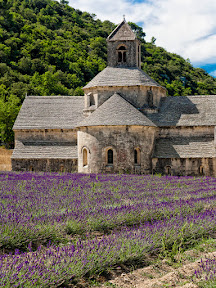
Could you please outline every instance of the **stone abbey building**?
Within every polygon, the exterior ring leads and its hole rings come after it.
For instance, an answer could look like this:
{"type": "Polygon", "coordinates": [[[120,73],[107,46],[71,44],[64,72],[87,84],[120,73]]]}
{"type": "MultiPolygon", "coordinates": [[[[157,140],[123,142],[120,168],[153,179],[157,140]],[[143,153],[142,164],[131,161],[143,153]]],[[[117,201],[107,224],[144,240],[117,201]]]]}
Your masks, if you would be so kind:
{"type": "Polygon", "coordinates": [[[85,96],[27,96],[14,125],[15,139],[15,147],[12,157],[12,170],[17,171],[61,171],[87,173],[136,173],[140,174],[159,173],[177,175],[216,175],[215,127],[216,123],[216,96],[210,96],[166,97],[166,89],[157,83],[141,70],[141,44],[125,20],[107,37],[108,53],[108,66],[83,88],[85,96]]]}

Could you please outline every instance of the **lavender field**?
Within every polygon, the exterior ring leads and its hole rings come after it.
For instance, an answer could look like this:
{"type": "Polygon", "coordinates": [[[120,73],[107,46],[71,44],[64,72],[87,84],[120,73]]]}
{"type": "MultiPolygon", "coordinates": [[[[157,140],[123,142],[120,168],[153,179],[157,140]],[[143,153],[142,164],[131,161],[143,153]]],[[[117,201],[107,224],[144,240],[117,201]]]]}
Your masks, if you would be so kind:
{"type": "Polygon", "coordinates": [[[68,287],[72,283],[76,283],[77,279],[86,275],[92,275],[103,272],[117,264],[133,261],[143,261],[148,254],[164,257],[172,257],[188,248],[193,247],[200,239],[215,236],[216,226],[216,179],[208,177],[196,178],[188,177],[120,175],[96,175],[70,174],[5,173],[1,172],[0,178],[0,287],[68,287]]]}

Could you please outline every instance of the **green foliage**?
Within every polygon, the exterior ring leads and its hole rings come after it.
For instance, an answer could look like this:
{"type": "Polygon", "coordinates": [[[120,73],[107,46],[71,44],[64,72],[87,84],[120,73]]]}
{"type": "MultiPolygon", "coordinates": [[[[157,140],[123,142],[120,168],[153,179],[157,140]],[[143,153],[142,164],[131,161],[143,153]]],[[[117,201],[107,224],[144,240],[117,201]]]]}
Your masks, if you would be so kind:
{"type": "Polygon", "coordinates": [[[191,64],[189,60],[185,60],[180,56],[176,54],[167,52],[165,49],[156,46],[155,43],[156,39],[152,36],[152,40],[149,44],[142,41],[142,69],[153,78],[160,84],[166,88],[169,96],[176,96],[199,95],[212,95],[216,94],[216,80],[207,73],[201,68],[194,68],[191,64]]]}
{"type": "MultiPolygon", "coordinates": [[[[83,95],[82,87],[88,82],[99,72],[105,68],[107,55],[106,39],[110,32],[114,29],[115,25],[109,21],[94,20],[96,15],[74,9],[68,5],[68,1],[63,0],[59,2],[51,0],[9,0],[0,0],[0,100],[2,104],[0,125],[1,133],[1,141],[8,143],[13,142],[12,127],[20,106],[26,94],[31,95],[83,95]]],[[[193,68],[189,61],[175,54],[169,53],[162,48],[156,46],[154,36],[149,44],[144,41],[145,34],[140,26],[130,22],[131,27],[142,43],[142,68],[159,83],[167,88],[168,94],[173,96],[197,94],[216,94],[216,80],[199,68],[193,68]]]]}
{"type": "Polygon", "coordinates": [[[22,0],[12,0],[10,1],[0,0],[0,105],[0,132],[1,137],[0,141],[9,144],[13,142],[13,135],[12,128],[21,104],[26,94],[31,95],[83,95],[82,87],[94,77],[95,75],[106,67],[106,38],[114,28],[114,24],[108,21],[94,20],[95,16],[85,12],[83,13],[68,6],[68,1],[62,0],[58,3],[57,1],[49,0],[34,0],[30,1],[22,0]]]}
{"type": "Polygon", "coordinates": [[[1,132],[0,137],[0,141],[7,144],[7,147],[11,147],[13,144],[13,132],[12,127],[13,129],[13,124],[15,120],[19,110],[19,105],[18,107],[19,99],[15,96],[10,95],[12,96],[6,102],[2,99],[0,99],[0,130],[1,132]]]}

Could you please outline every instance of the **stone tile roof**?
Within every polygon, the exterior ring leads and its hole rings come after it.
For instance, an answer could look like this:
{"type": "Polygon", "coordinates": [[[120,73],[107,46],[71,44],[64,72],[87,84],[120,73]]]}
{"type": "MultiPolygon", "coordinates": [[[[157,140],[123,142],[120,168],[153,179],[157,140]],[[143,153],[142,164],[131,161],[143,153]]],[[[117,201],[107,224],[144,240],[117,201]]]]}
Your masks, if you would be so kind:
{"type": "Polygon", "coordinates": [[[156,143],[153,155],[152,157],[155,158],[209,158],[216,157],[216,153],[214,143],[214,137],[188,137],[186,138],[177,137],[173,138],[164,138],[156,140],[156,143]]]}
{"type": "Polygon", "coordinates": [[[142,70],[136,67],[110,67],[108,66],[102,71],[93,78],[84,88],[84,89],[94,87],[98,87],[98,86],[102,87],[107,86],[135,86],[139,85],[146,86],[155,86],[162,87],[142,70]]]}
{"type": "Polygon", "coordinates": [[[136,35],[135,34],[132,30],[129,24],[124,20],[111,32],[112,33],[108,36],[107,40],[112,41],[121,41],[130,40],[134,40],[136,39],[136,35]]]}
{"type": "Polygon", "coordinates": [[[167,97],[163,99],[162,104],[160,110],[158,114],[153,114],[148,116],[158,127],[168,126],[216,126],[216,95],[209,95],[203,96],[197,95],[195,96],[187,96],[167,97]]]}
{"type": "Polygon", "coordinates": [[[14,125],[13,129],[69,129],[73,128],[83,119],[84,97],[82,96],[27,96],[24,101],[20,111],[14,125]]]}
{"type": "Polygon", "coordinates": [[[77,159],[78,157],[77,146],[71,143],[67,143],[61,142],[62,143],[48,142],[31,142],[26,142],[16,141],[16,145],[12,155],[12,159],[77,159]]]}
{"type": "Polygon", "coordinates": [[[100,106],[89,116],[83,121],[77,125],[77,127],[88,126],[112,125],[128,125],[149,126],[155,126],[155,124],[149,120],[146,116],[133,106],[126,100],[116,93],[112,96],[100,106]]]}

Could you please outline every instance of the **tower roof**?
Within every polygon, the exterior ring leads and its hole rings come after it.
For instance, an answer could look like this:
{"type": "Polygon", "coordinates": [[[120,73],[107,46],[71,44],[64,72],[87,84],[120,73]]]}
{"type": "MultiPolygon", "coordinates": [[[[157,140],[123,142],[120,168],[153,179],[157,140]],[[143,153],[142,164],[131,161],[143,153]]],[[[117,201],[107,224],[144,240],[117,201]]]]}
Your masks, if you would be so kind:
{"type": "Polygon", "coordinates": [[[136,67],[110,67],[108,66],[102,71],[98,74],[84,87],[83,86],[84,89],[89,88],[96,87],[115,86],[119,87],[124,86],[153,86],[162,87],[142,70],[136,67]]]}
{"type": "Polygon", "coordinates": [[[115,126],[123,125],[146,126],[157,126],[142,113],[121,96],[116,93],[112,96],[105,102],[100,106],[87,118],[77,125],[77,127],[90,126],[115,126]]]}
{"type": "Polygon", "coordinates": [[[136,35],[135,34],[132,30],[128,23],[124,19],[111,33],[108,37],[107,40],[110,41],[118,41],[133,40],[137,39],[136,35]]]}

